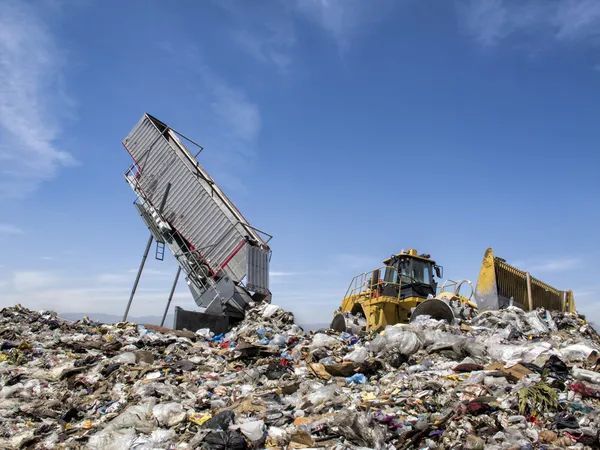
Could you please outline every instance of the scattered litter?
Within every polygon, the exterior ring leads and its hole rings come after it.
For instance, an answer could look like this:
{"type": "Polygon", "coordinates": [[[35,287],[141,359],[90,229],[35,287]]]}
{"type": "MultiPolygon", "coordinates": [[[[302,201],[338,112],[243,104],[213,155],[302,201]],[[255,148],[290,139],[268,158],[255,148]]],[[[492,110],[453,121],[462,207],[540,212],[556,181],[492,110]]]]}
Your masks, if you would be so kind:
{"type": "Polygon", "coordinates": [[[409,324],[389,326],[380,333],[339,333],[328,329],[309,334],[296,325],[292,314],[275,305],[258,304],[248,311],[244,320],[228,332],[216,335],[206,328],[189,332],[129,323],[109,325],[88,321],[68,322],[49,312],[34,312],[21,307],[2,309],[0,319],[0,448],[63,449],[70,448],[151,450],[242,449],[442,449],[557,448],[576,445],[580,448],[598,448],[600,423],[600,340],[595,331],[576,314],[538,310],[526,313],[512,306],[500,311],[487,311],[457,325],[425,318],[409,324]]]}

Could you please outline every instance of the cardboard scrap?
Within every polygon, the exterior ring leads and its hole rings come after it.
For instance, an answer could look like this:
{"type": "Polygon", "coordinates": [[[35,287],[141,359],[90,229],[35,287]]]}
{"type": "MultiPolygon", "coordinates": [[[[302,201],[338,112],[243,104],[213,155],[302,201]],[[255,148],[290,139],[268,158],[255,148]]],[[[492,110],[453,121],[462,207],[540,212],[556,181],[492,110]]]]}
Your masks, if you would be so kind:
{"type": "Polygon", "coordinates": [[[485,370],[491,371],[498,370],[502,372],[508,380],[520,380],[526,376],[533,373],[532,371],[520,364],[517,364],[508,368],[501,362],[495,362],[485,367],[485,370]]]}

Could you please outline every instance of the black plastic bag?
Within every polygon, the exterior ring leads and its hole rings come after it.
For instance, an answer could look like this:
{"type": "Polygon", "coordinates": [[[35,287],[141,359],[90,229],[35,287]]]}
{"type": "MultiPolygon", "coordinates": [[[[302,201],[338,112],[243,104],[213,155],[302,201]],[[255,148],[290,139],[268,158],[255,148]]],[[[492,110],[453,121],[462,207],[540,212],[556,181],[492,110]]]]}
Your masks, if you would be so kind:
{"type": "Polygon", "coordinates": [[[248,445],[241,435],[234,431],[213,431],[205,437],[201,448],[208,450],[244,450],[248,449],[248,445]]]}
{"type": "Polygon", "coordinates": [[[551,355],[544,365],[542,369],[549,369],[551,376],[562,381],[566,381],[569,377],[569,368],[559,357],[555,355],[551,355]]]}
{"type": "Polygon", "coordinates": [[[228,411],[223,411],[217,414],[203,424],[202,428],[208,429],[221,430],[227,430],[234,420],[235,415],[233,411],[226,410],[228,411]]]}

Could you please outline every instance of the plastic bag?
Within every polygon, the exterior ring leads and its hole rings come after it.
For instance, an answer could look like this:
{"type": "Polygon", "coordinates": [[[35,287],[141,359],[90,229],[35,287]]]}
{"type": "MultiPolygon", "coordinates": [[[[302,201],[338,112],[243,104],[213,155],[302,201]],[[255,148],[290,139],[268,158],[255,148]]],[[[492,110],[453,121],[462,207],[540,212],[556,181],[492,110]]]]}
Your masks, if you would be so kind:
{"type": "Polygon", "coordinates": [[[206,436],[203,441],[202,449],[213,450],[244,450],[248,449],[248,445],[241,435],[234,431],[213,431],[206,436]]]}
{"type": "Polygon", "coordinates": [[[429,360],[425,360],[420,363],[421,364],[411,366],[407,368],[407,372],[411,374],[414,373],[426,371],[433,366],[433,362],[429,360]]]}
{"type": "Polygon", "coordinates": [[[361,446],[378,450],[383,449],[388,436],[387,428],[373,420],[368,413],[361,412],[361,413],[340,414],[339,419],[338,427],[340,434],[350,441],[361,446]]]}
{"type": "Polygon", "coordinates": [[[344,356],[343,360],[348,361],[352,361],[358,363],[363,363],[366,359],[368,355],[368,353],[367,349],[363,347],[357,346],[354,351],[344,356]]]}
{"type": "Polygon", "coordinates": [[[331,347],[339,343],[337,339],[331,336],[321,333],[319,333],[314,336],[309,348],[331,347]]]}
{"type": "Polygon", "coordinates": [[[270,346],[283,346],[286,344],[287,340],[287,338],[285,336],[278,334],[273,337],[273,338],[269,343],[270,346]]]}
{"type": "Polygon", "coordinates": [[[418,335],[415,332],[398,327],[388,326],[385,330],[385,336],[387,344],[387,348],[391,350],[397,350],[401,353],[409,356],[417,352],[422,346],[422,342],[418,335]]]}
{"type": "Polygon", "coordinates": [[[537,311],[531,311],[525,314],[525,318],[527,322],[534,332],[534,334],[545,334],[549,332],[549,328],[542,320],[538,315],[537,311]]]}
{"type": "Polygon", "coordinates": [[[209,429],[222,430],[227,430],[230,424],[232,424],[234,419],[235,415],[233,411],[226,410],[219,413],[207,421],[203,424],[203,428],[209,429]]]}
{"type": "Polygon", "coordinates": [[[378,335],[368,344],[369,350],[374,353],[377,354],[384,350],[387,344],[386,339],[384,336],[378,335]]]}
{"type": "Polygon", "coordinates": [[[365,375],[360,373],[356,373],[350,377],[347,377],[345,380],[347,384],[355,383],[356,384],[364,384],[366,383],[366,379],[365,375]]]}
{"type": "Polygon", "coordinates": [[[213,335],[209,328],[203,328],[196,331],[196,335],[205,339],[210,339],[213,335]]]}
{"type": "Polygon", "coordinates": [[[570,362],[586,360],[596,350],[583,344],[575,344],[567,347],[561,348],[560,352],[564,359],[570,362]]]}
{"type": "Polygon", "coordinates": [[[155,406],[152,410],[153,417],[156,418],[160,425],[168,427],[174,426],[182,422],[186,419],[186,413],[183,408],[181,404],[176,402],[170,402],[168,403],[162,403],[155,406]]]}
{"type": "Polygon", "coordinates": [[[558,329],[556,323],[552,317],[551,313],[547,309],[546,314],[546,320],[548,323],[549,329],[552,331],[557,331],[558,329]]]}
{"type": "Polygon", "coordinates": [[[268,430],[268,437],[280,446],[285,446],[290,439],[290,434],[284,429],[279,427],[271,426],[268,430]]]}
{"type": "Polygon", "coordinates": [[[146,403],[129,407],[107,424],[103,431],[107,432],[127,428],[132,428],[141,433],[150,434],[155,428],[155,424],[149,420],[156,399],[152,399],[146,403]]]}
{"type": "Polygon", "coordinates": [[[280,310],[279,306],[271,304],[267,306],[263,312],[262,317],[265,318],[269,318],[273,316],[277,311],[279,308],[280,310]]]}
{"type": "Polygon", "coordinates": [[[255,388],[253,385],[249,384],[243,384],[245,385],[241,385],[237,388],[240,396],[243,397],[244,397],[250,394],[255,388]]]}
{"type": "Polygon", "coordinates": [[[474,371],[476,372],[471,372],[464,384],[468,385],[472,385],[483,384],[486,377],[486,372],[484,371],[474,371]]]}
{"type": "Polygon", "coordinates": [[[111,362],[121,364],[136,364],[136,355],[132,352],[125,352],[118,355],[117,355],[111,359],[111,362]]]}
{"type": "Polygon", "coordinates": [[[91,436],[87,444],[87,448],[91,450],[115,450],[130,449],[136,438],[136,432],[132,427],[119,430],[107,430],[105,429],[91,436]]]}
{"type": "Polygon", "coordinates": [[[252,421],[246,422],[240,425],[240,430],[243,435],[251,441],[255,442],[259,440],[263,437],[264,433],[264,423],[261,419],[257,421],[252,421]]]}
{"type": "Polygon", "coordinates": [[[168,449],[170,444],[169,443],[176,438],[176,434],[174,430],[157,429],[153,431],[150,436],[141,436],[136,439],[135,440],[129,450],[147,450],[168,449]]]}
{"type": "Polygon", "coordinates": [[[440,347],[438,348],[450,347],[458,342],[459,342],[465,339],[461,336],[458,336],[451,333],[444,332],[439,330],[431,330],[425,329],[422,334],[423,338],[423,345],[427,347],[433,346],[433,348],[440,347]]]}
{"type": "Polygon", "coordinates": [[[332,399],[336,394],[339,388],[335,385],[328,385],[330,386],[325,386],[315,391],[308,395],[306,399],[313,405],[316,406],[320,405],[320,404],[332,399]]]}

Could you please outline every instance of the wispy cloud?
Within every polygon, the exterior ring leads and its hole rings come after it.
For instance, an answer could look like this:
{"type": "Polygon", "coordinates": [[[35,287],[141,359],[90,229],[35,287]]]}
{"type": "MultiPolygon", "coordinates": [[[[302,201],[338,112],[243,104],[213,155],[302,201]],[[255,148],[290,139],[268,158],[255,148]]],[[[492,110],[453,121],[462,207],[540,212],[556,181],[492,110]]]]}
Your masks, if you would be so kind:
{"type": "Polygon", "coordinates": [[[7,197],[22,197],[33,191],[41,182],[53,178],[61,168],[76,163],[71,155],[58,147],[56,142],[62,132],[62,122],[71,110],[72,102],[65,94],[61,72],[64,65],[62,53],[38,10],[24,2],[7,0],[2,2],[0,15],[0,195],[7,197]]]}
{"type": "MultiPolygon", "coordinates": [[[[5,279],[0,279],[2,294],[0,298],[0,307],[21,303],[28,308],[36,310],[43,309],[65,312],[95,312],[122,315],[131,291],[132,276],[126,271],[120,278],[113,274],[88,275],[64,271],[20,270],[7,275],[5,279]]],[[[131,311],[132,315],[162,314],[171,287],[172,279],[147,277],[142,279],[138,287],[131,311]]],[[[195,305],[186,285],[180,279],[173,303],[189,309],[195,305]]]]}
{"type": "Polygon", "coordinates": [[[24,234],[24,231],[20,228],[16,226],[9,224],[4,224],[0,223],[0,234],[9,234],[13,235],[18,234],[24,234]]]}
{"type": "Polygon", "coordinates": [[[562,258],[536,259],[509,261],[508,263],[522,270],[531,272],[534,276],[536,273],[553,272],[558,272],[573,269],[577,267],[582,263],[582,259],[578,257],[564,257],[562,258]]]}
{"type": "Polygon", "coordinates": [[[582,261],[580,258],[560,258],[556,259],[552,259],[541,262],[533,265],[528,269],[532,272],[554,272],[572,269],[580,265],[582,261]]]}
{"type": "Polygon", "coordinates": [[[600,36],[600,3],[596,0],[526,0],[520,1],[498,0],[465,0],[458,3],[458,10],[459,16],[467,31],[478,42],[483,46],[490,47],[511,36],[516,35],[526,38],[543,39],[551,42],[570,43],[584,41],[597,44],[600,36]]]}
{"type": "Polygon", "coordinates": [[[243,2],[232,2],[220,0],[213,3],[228,13],[233,22],[232,27],[228,34],[231,40],[244,52],[259,62],[274,67],[283,73],[289,71],[293,61],[292,50],[296,42],[296,34],[292,16],[285,2],[268,2],[265,6],[257,3],[247,4],[243,2]]]}
{"type": "Polygon", "coordinates": [[[13,274],[13,283],[16,291],[20,293],[28,293],[33,291],[42,290],[55,286],[59,281],[60,279],[59,275],[51,272],[37,271],[20,271],[13,274]]]}
{"type": "Polygon", "coordinates": [[[244,51],[259,62],[270,64],[274,66],[281,72],[286,72],[290,70],[293,60],[291,51],[295,43],[295,36],[290,20],[284,19],[288,26],[278,21],[273,22],[267,21],[252,29],[246,27],[233,30],[231,34],[233,41],[244,51]]]}
{"type": "Polygon", "coordinates": [[[407,0],[296,0],[290,1],[281,0],[261,5],[254,3],[249,6],[243,2],[218,1],[214,3],[229,13],[234,22],[230,35],[232,40],[244,52],[260,62],[276,68],[279,73],[289,74],[295,68],[296,48],[303,38],[295,21],[307,22],[323,30],[336,44],[341,54],[345,53],[353,42],[359,35],[371,30],[373,26],[388,16],[392,9],[407,0]]]}
{"type": "Polygon", "coordinates": [[[302,15],[325,30],[336,42],[341,52],[346,51],[352,40],[360,34],[389,15],[392,9],[403,1],[375,0],[366,1],[362,0],[295,0],[294,7],[302,15]]]}
{"type": "Polygon", "coordinates": [[[298,273],[296,272],[288,272],[276,271],[272,271],[274,272],[269,272],[269,276],[272,277],[276,278],[279,277],[286,277],[298,275],[298,273]]]}
{"type": "Polygon", "coordinates": [[[574,295],[577,305],[589,303],[589,299],[593,301],[595,306],[596,300],[600,299],[600,285],[588,285],[586,286],[582,286],[578,288],[574,289],[574,295]],[[583,302],[578,301],[583,298],[583,302]]]}
{"type": "MultiPolygon", "coordinates": [[[[165,270],[152,268],[148,267],[149,268],[144,268],[143,273],[144,276],[157,277],[174,277],[176,269],[172,272],[165,270]]],[[[131,274],[137,274],[139,268],[134,268],[136,269],[131,269],[127,272],[129,273],[128,277],[132,280],[131,274]]]]}

